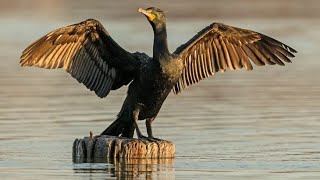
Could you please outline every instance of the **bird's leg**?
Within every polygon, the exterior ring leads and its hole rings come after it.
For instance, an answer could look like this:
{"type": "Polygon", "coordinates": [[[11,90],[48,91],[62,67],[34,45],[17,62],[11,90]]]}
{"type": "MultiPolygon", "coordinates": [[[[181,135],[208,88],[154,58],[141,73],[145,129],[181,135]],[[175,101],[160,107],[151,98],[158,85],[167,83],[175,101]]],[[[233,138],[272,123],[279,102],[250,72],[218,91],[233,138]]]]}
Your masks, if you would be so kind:
{"type": "Polygon", "coordinates": [[[160,139],[154,137],[152,131],[152,126],[151,126],[156,117],[157,116],[155,116],[151,118],[147,118],[145,123],[146,125],[148,136],[148,138],[154,141],[159,141],[160,139]]]}
{"type": "Polygon", "coordinates": [[[152,126],[151,125],[155,118],[155,117],[151,118],[147,118],[145,123],[146,125],[147,130],[148,138],[154,138],[152,131],[152,126]]]}
{"type": "Polygon", "coordinates": [[[143,136],[138,126],[138,120],[139,114],[139,110],[136,110],[133,112],[134,124],[138,138],[146,138],[144,135],[143,136]]]}

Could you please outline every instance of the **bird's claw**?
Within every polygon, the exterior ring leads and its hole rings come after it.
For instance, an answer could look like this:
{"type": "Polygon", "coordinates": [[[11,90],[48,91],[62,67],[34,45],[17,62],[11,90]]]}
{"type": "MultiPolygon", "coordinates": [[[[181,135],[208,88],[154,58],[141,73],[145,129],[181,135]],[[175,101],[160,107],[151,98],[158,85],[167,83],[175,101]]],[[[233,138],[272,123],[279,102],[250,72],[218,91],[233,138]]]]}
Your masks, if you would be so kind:
{"type": "Polygon", "coordinates": [[[161,139],[153,137],[149,137],[149,139],[151,139],[155,141],[161,141],[161,139]]]}
{"type": "Polygon", "coordinates": [[[156,138],[152,137],[154,136],[150,137],[147,137],[143,135],[138,135],[138,139],[141,139],[155,142],[158,141],[160,141],[160,139],[156,138]]]}
{"type": "Polygon", "coordinates": [[[149,138],[141,134],[138,134],[138,139],[147,139],[149,138]]]}

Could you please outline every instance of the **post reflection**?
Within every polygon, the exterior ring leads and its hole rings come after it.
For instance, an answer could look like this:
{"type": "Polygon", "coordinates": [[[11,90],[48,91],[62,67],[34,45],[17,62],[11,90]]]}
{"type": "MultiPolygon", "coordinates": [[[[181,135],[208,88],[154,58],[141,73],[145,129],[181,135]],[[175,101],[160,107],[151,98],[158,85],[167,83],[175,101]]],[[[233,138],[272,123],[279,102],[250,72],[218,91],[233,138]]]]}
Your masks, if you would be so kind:
{"type": "MultiPolygon", "coordinates": [[[[89,161],[82,161],[78,159],[74,161],[75,163],[73,168],[75,173],[86,174],[93,174],[97,175],[97,173],[104,174],[106,178],[111,177],[115,177],[118,179],[134,179],[138,178],[153,179],[175,179],[174,174],[175,168],[174,170],[175,159],[113,159],[111,160],[97,159],[89,161]]],[[[88,175],[92,177],[94,176],[88,175]]]]}

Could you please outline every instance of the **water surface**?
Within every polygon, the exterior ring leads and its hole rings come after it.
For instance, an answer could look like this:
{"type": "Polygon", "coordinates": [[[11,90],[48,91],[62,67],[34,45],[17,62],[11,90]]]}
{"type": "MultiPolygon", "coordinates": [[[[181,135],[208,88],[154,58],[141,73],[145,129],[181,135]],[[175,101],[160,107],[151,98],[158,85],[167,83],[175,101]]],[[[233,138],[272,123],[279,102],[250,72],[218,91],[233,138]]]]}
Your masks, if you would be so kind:
{"type": "MultiPolygon", "coordinates": [[[[320,66],[318,46],[320,42],[318,31],[320,25],[316,20],[304,18],[255,19],[249,18],[238,19],[232,18],[219,19],[226,23],[257,30],[281,40],[297,49],[299,53],[292,64],[282,67],[275,66],[261,67],[254,67],[254,71],[229,71],[203,81],[191,87],[178,96],[170,95],[164,105],[154,124],[154,133],[157,137],[174,141],[176,146],[176,158],[171,161],[159,161],[145,160],[128,162],[98,163],[87,163],[73,164],[71,152],[73,139],[89,135],[89,130],[98,134],[115,119],[125,97],[126,87],[112,93],[105,99],[98,98],[66,73],[61,70],[46,70],[34,68],[20,68],[18,64],[20,53],[27,45],[42,35],[58,27],[74,23],[77,19],[65,19],[55,18],[48,20],[34,18],[28,19],[20,16],[0,18],[0,24],[6,24],[0,31],[0,56],[1,60],[0,75],[0,179],[89,179],[131,178],[152,179],[251,179],[319,179],[320,173],[320,114],[320,66]],[[296,26],[302,22],[304,26],[296,26]]],[[[150,54],[152,47],[152,30],[142,17],[116,21],[111,18],[100,19],[115,40],[122,46],[131,51],[144,51],[150,54]]],[[[172,19],[168,23],[169,45],[171,50],[187,40],[203,27],[211,23],[212,19],[205,18],[191,19],[172,19]]],[[[144,126],[142,121],[139,126],[144,126]]]]}

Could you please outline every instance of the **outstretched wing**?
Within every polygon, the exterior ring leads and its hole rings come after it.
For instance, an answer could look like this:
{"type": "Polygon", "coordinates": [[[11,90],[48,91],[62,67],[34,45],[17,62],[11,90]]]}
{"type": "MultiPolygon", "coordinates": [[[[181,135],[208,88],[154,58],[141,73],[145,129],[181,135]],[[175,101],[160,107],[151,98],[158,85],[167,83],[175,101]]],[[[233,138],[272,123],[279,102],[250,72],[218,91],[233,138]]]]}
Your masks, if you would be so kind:
{"type": "Polygon", "coordinates": [[[100,97],[106,97],[111,90],[119,88],[123,85],[127,84],[134,78],[135,72],[140,67],[140,62],[130,53],[121,48],[110,36],[99,21],[92,19],[88,19],[88,20],[72,25],[55,30],[40,38],[24,50],[20,59],[21,66],[33,66],[50,69],[63,68],[81,83],[82,83],[89,89],[95,92],[100,97]]]}
{"type": "Polygon", "coordinates": [[[173,90],[175,95],[192,84],[196,83],[205,78],[215,74],[216,72],[220,71],[224,72],[228,69],[233,70],[244,68],[247,70],[252,70],[251,61],[258,66],[262,66],[266,64],[272,65],[276,64],[284,66],[283,61],[291,63],[290,58],[295,56],[291,53],[296,53],[297,51],[281,42],[262,34],[248,30],[234,27],[218,23],[213,23],[201,31],[186,43],[177,48],[174,53],[178,55],[183,59],[184,65],[184,69],[179,81],[175,86],[173,90]]]}

